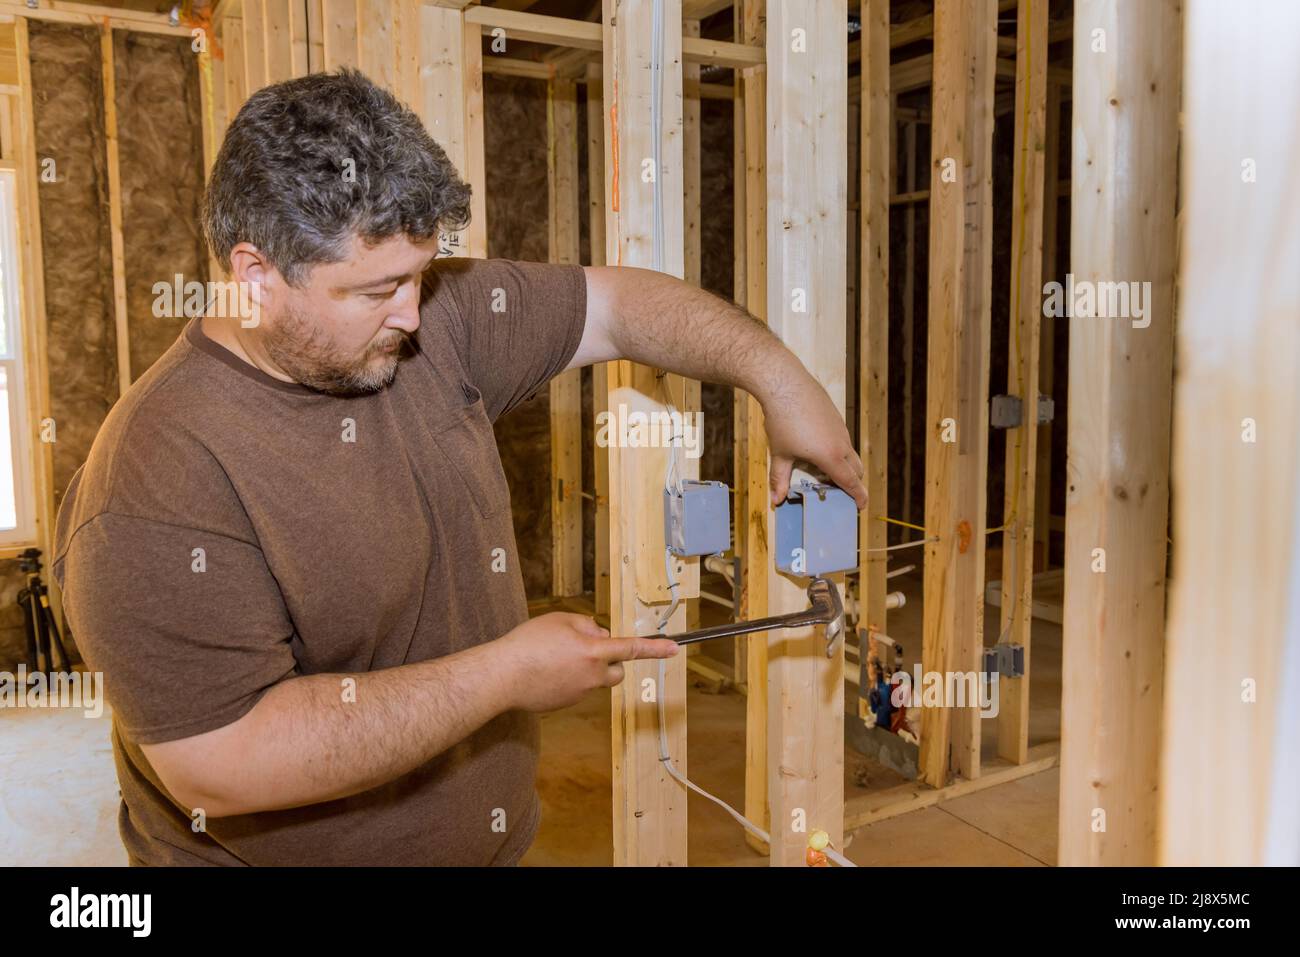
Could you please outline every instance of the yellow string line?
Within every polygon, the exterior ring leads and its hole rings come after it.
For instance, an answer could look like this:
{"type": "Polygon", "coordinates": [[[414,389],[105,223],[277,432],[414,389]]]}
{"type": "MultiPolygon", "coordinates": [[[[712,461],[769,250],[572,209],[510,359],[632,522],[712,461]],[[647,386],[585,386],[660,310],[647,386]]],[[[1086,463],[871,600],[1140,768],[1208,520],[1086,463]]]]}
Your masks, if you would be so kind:
{"type": "Polygon", "coordinates": [[[904,521],[883,516],[876,516],[875,519],[880,521],[923,532],[927,530],[922,526],[914,524],[904,521]]]}

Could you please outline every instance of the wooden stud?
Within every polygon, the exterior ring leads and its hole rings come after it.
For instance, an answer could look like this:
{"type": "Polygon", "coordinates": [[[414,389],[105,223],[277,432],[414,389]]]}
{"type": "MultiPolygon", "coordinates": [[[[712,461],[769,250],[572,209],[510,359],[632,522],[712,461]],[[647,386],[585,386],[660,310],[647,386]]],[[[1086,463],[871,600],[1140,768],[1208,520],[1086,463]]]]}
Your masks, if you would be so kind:
{"type": "MultiPolygon", "coordinates": [[[[701,170],[701,100],[700,67],[697,62],[684,62],[682,67],[683,99],[683,180],[684,201],[683,256],[683,278],[692,285],[700,286],[702,281],[701,170]]],[[[684,379],[686,408],[699,411],[702,407],[702,387],[698,380],[684,379]]],[[[700,598],[686,598],[688,630],[699,628],[700,598]]],[[[683,44],[700,35],[700,20],[683,21],[683,44]]],[[[700,652],[704,650],[701,645],[687,646],[700,652]]]]}
{"type": "Polygon", "coordinates": [[[1298,117],[1260,90],[1262,77],[1278,93],[1300,89],[1294,38],[1300,35],[1300,7],[1287,2],[1259,6],[1264,21],[1242,16],[1240,9],[1196,0],[1185,4],[1182,156],[1176,388],[1174,399],[1174,579],[1166,647],[1164,733],[1160,790],[1160,863],[1181,866],[1293,866],[1300,862],[1300,609],[1300,514],[1295,493],[1300,477],[1300,396],[1294,364],[1300,352],[1300,235],[1295,214],[1299,200],[1293,174],[1298,117]]]}
{"type": "MultiPolygon", "coordinates": [[[[604,265],[606,252],[605,124],[602,95],[601,65],[593,63],[587,66],[587,101],[589,216],[590,259],[593,266],[604,265]]],[[[594,451],[593,472],[595,485],[594,604],[597,616],[608,616],[610,608],[610,573],[608,456],[602,448],[594,451]]],[[[607,363],[597,363],[592,368],[592,393],[593,421],[597,423],[608,408],[607,363]]]]}
{"type": "MultiPolygon", "coordinates": [[[[747,205],[745,124],[742,73],[735,71],[733,77],[733,299],[741,307],[747,307],[746,250],[747,205]]],[[[733,420],[733,516],[732,520],[733,554],[743,563],[745,521],[747,513],[745,505],[745,483],[743,479],[743,425],[741,412],[746,396],[739,390],[733,390],[732,400],[733,420]]],[[[748,640],[742,637],[733,640],[733,674],[742,693],[748,694],[747,670],[748,640]]],[[[743,2],[733,6],[733,37],[739,41],[743,34],[743,2]]],[[[739,615],[741,609],[733,607],[733,615],[739,615]]]]}
{"type": "Polygon", "coordinates": [[[122,227],[122,198],[115,90],[115,70],[112,29],[101,26],[100,36],[107,171],[108,175],[108,191],[116,353],[119,396],[126,392],[132,382],[127,307],[126,281],[122,227]]]}
{"type": "Polygon", "coordinates": [[[419,9],[420,90],[415,100],[425,126],[472,188],[471,221],[468,230],[447,239],[452,254],[483,258],[487,255],[481,40],[477,29],[466,28],[462,13],[452,9],[426,5],[419,9]]]}
{"type": "MultiPolygon", "coordinates": [[[[1057,226],[1061,194],[1059,178],[1059,147],[1061,104],[1061,86],[1049,79],[1047,85],[1047,105],[1045,129],[1043,240],[1043,282],[1058,281],[1057,256],[1057,226]]],[[[1051,543],[1052,436],[1053,423],[1049,421],[1040,425],[1036,451],[1037,456],[1034,531],[1034,567],[1036,572],[1046,571],[1050,565],[1051,543]]],[[[1049,397],[1053,396],[1055,355],[1055,321],[1044,316],[1040,330],[1039,392],[1049,397]]]]}
{"type": "MultiPolygon", "coordinates": [[[[844,237],[847,227],[847,9],[844,0],[784,0],[768,7],[767,62],[770,80],[767,101],[768,265],[768,321],[774,333],[803,361],[842,412],[845,404],[846,342],[844,237]]],[[[825,829],[835,846],[842,846],[844,802],[843,640],[828,659],[821,627],[788,630],[768,635],[768,791],[771,813],[771,860],[774,865],[803,866],[809,832],[825,829]]],[[[787,613],[807,607],[806,580],[789,578],[771,568],[768,577],[769,613],[787,613]]],[[[770,542],[775,513],[767,509],[770,542]]]]}
{"type": "Polygon", "coordinates": [[[1037,422],[1042,294],[1047,81],[1048,0],[1020,0],[1017,15],[1017,67],[1012,210],[1010,318],[1007,394],[1021,397],[1022,425],[1006,431],[1001,627],[1000,640],[1023,646],[1024,676],[999,679],[998,756],[1018,764],[1027,760],[1034,563],[1034,532],[1038,426],[1037,422]]]}
{"type": "MultiPolygon", "coordinates": [[[[904,360],[902,425],[903,431],[902,518],[909,523],[918,524],[913,509],[912,479],[914,390],[915,273],[916,269],[916,204],[908,204],[904,214],[904,266],[902,296],[903,334],[901,351],[904,360]]],[[[917,156],[917,121],[908,121],[904,129],[904,186],[908,193],[916,192],[917,156]]]]}
{"type": "MultiPolygon", "coordinates": [[[[357,67],[359,63],[357,14],[357,0],[323,0],[323,18],[326,28],[323,36],[322,51],[325,70],[334,70],[344,67],[357,67]]],[[[431,23],[426,19],[421,19],[422,27],[428,27],[431,23]]]]}
{"type": "Polygon", "coordinates": [[[263,40],[266,62],[266,81],[267,85],[290,79],[301,74],[306,69],[306,40],[304,31],[305,7],[300,0],[258,0],[262,9],[264,35],[263,40]],[[294,49],[300,42],[301,50],[294,49]],[[295,38],[295,30],[300,35],[295,38]]]}
{"type": "MultiPolygon", "coordinates": [[[[859,592],[860,624],[871,633],[887,633],[886,609],[887,535],[888,484],[889,302],[889,199],[892,189],[893,128],[889,50],[889,0],[863,0],[862,27],[866,53],[861,72],[861,116],[862,166],[851,173],[860,179],[860,206],[862,295],[859,322],[859,415],[860,455],[865,466],[869,505],[859,522],[859,592]]],[[[872,680],[869,650],[864,649],[861,677],[866,683],[872,680]]],[[[866,701],[860,697],[856,710],[863,719],[870,715],[866,701]]]]}
{"type": "Polygon", "coordinates": [[[926,535],[937,539],[924,547],[922,670],[941,675],[947,688],[964,692],[964,707],[952,700],[922,710],[920,776],[933,787],[943,787],[950,769],[970,780],[979,775],[979,702],[970,700],[982,670],[989,359],[991,312],[993,94],[997,14],[993,0],[942,0],[936,5],[931,178],[927,412],[926,535]]]}
{"type": "Polygon", "coordinates": [[[327,70],[324,50],[326,31],[324,16],[324,0],[305,0],[305,14],[307,73],[320,72],[327,70]]]}
{"type": "Polygon", "coordinates": [[[243,0],[242,13],[244,60],[246,83],[246,94],[250,96],[268,84],[266,47],[267,37],[264,14],[264,5],[267,0],[243,0]]]}
{"type": "MultiPolygon", "coordinates": [[[[574,596],[582,593],[582,486],[581,369],[571,369],[555,377],[549,384],[552,544],[552,593],[557,596],[574,596]]],[[[548,84],[547,108],[548,134],[549,262],[579,264],[578,193],[577,89],[575,81],[556,78],[548,84]]]]}
{"type": "MultiPolygon", "coordinates": [[[[654,4],[649,0],[604,0],[602,24],[606,129],[607,263],[643,267],[655,266],[654,186],[643,171],[660,180],[662,235],[660,269],[680,277],[683,273],[683,238],[681,0],[666,0],[662,5],[662,107],[658,166],[653,164],[655,132],[651,123],[651,44],[654,4]]],[[[668,752],[679,773],[686,775],[685,696],[685,654],[664,663],[665,680],[660,684],[658,662],[626,662],[624,681],[612,690],[613,798],[614,864],[619,865],[686,865],[686,789],[670,777],[660,759],[657,694],[664,695],[668,752]],[[658,690],[647,702],[646,687],[658,690]]],[[[622,635],[652,634],[669,608],[662,525],[663,489],[669,458],[666,448],[624,448],[612,441],[608,447],[611,591],[611,632],[622,635]]],[[[621,412],[664,412],[667,397],[682,409],[683,380],[625,360],[608,364],[608,408],[621,412]]],[[[682,600],[698,596],[698,559],[677,565],[682,600]],[[687,568],[695,570],[693,591],[687,568]]],[[[666,626],[669,634],[684,630],[687,610],[680,606],[666,626]]],[[[682,457],[683,478],[699,463],[682,457]]]]}
{"type": "MultiPolygon", "coordinates": [[[[377,84],[397,93],[401,90],[398,81],[397,64],[393,55],[397,34],[397,24],[393,15],[394,6],[390,0],[357,0],[357,34],[359,69],[377,84]]],[[[447,11],[456,21],[461,16],[452,11],[447,11]]]]}
{"type": "MultiPolygon", "coordinates": [[[[32,411],[30,429],[37,486],[36,518],[39,547],[47,557],[52,555],[55,523],[53,444],[44,433],[47,420],[57,428],[50,415],[48,328],[45,307],[43,254],[39,198],[38,172],[41,158],[36,153],[35,115],[27,18],[19,16],[14,23],[18,80],[16,153],[16,198],[20,214],[17,225],[23,278],[19,285],[20,302],[30,335],[25,336],[29,406],[32,411]]],[[[51,604],[57,620],[62,620],[61,589],[51,575],[48,584],[51,604]]]]}
{"type": "Polygon", "coordinates": [[[245,64],[243,24],[240,19],[228,18],[222,21],[223,43],[225,57],[224,72],[224,100],[227,122],[232,121],[248,97],[247,76],[245,64]]]}
{"type": "MultiPolygon", "coordinates": [[[[769,500],[767,441],[761,404],[750,394],[736,390],[735,479],[741,512],[734,534],[741,558],[740,606],[734,611],[741,621],[768,615],[768,522],[769,500]]],[[[740,71],[742,99],[737,103],[743,114],[746,308],[757,319],[766,322],[767,308],[767,70],[764,65],[740,71]]],[[[769,830],[768,771],[768,642],[753,637],[745,639],[746,747],[745,818],[769,830]]],[[[766,44],[766,0],[741,0],[740,30],[744,43],[759,45],[766,44]]],[[[762,853],[770,849],[747,831],[746,842],[762,853]]]]}
{"type": "Polygon", "coordinates": [[[1149,282],[1144,328],[1125,318],[1073,317],[1069,323],[1070,347],[1059,852],[1060,865],[1148,865],[1155,864],[1162,704],[1171,403],[1181,18],[1180,0],[1153,0],[1139,4],[1108,0],[1077,0],[1075,12],[1071,268],[1075,283],[1149,282]],[[1097,30],[1105,32],[1106,52],[1093,52],[1097,30]]]}
{"type": "MultiPolygon", "coordinates": [[[[684,279],[697,287],[701,284],[702,259],[701,242],[701,167],[700,163],[701,131],[700,68],[698,63],[684,63],[682,68],[683,76],[683,114],[684,252],[684,279]]],[[[698,20],[683,22],[684,39],[699,36],[700,24],[698,20]]]]}
{"type": "MultiPolygon", "coordinates": [[[[850,174],[847,181],[847,209],[850,214],[849,228],[846,233],[846,259],[849,265],[846,275],[846,311],[849,341],[845,346],[851,355],[856,351],[856,346],[849,347],[860,335],[859,281],[861,261],[859,242],[861,236],[860,223],[853,220],[853,214],[861,209],[860,195],[862,175],[861,96],[847,101],[847,167],[850,174]]],[[[861,405],[858,394],[862,376],[855,363],[849,363],[846,372],[846,421],[853,421],[861,405]]]]}

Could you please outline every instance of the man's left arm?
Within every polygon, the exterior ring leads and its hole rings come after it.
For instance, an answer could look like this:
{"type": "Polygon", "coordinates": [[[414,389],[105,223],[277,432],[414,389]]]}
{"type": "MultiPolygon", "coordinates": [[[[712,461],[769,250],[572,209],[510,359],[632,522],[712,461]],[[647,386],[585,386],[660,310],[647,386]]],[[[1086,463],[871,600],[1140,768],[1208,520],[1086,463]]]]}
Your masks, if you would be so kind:
{"type": "Polygon", "coordinates": [[[616,359],[627,359],[697,379],[733,385],[752,394],[762,405],[771,454],[770,486],[773,505],[785,499],[796,460],[816,467],[854,498],[860,510],[867,505],[867,493],[862,481],[864,471],[842,417],[822,386],[770,330],[740,307],[663,273],[627,267],[586,267],[586,327],[569,369],[616,359]]]}

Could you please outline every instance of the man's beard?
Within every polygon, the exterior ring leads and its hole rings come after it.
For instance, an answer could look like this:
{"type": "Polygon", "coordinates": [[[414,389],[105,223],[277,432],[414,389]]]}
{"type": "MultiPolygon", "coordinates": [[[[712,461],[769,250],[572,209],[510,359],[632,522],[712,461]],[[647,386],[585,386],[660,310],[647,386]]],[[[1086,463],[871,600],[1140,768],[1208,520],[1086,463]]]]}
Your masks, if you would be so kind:
{"type": "Polygon", "coordinates": [[[371,342],[360,357],[344,356],[330,344],[310,319],[290,306],[275,324],[267,324],[262,344],[269,358],[296,382],[320,392],[343,397],[364,395],[380,391],[392,382],[402,356],[410,351],[410,336],[398,330],[389,330],[384,337],[371,342]],[[384,361],[375,366],[373,358],[384,354],[384,361]]]}

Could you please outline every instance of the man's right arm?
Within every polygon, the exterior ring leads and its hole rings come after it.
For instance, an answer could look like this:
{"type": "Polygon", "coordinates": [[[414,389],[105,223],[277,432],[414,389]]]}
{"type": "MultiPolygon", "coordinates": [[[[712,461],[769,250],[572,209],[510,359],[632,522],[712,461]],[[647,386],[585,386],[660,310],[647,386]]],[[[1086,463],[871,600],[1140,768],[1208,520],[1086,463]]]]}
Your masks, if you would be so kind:
{"type": "Polygon", "coordinates": [[[622,660],[670,657],[678,648],[671,640],[646,638],[615,639],[586,617],[560,613],[533,618],[497,640],[437,659],[362,674],[321,674],[289,678],[271,687],[245,715],[224,727],[174,741],[142,745],[144,753],[168,790],[180,803],[211,818],[288,808],[338,799],[376,787],[416,769],[506,710],[547,711],[569,706],[593,688],[616,686],[623,678],[622,660]]]}

